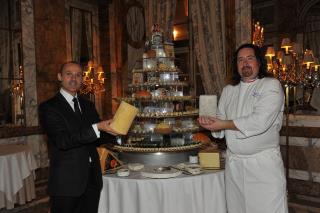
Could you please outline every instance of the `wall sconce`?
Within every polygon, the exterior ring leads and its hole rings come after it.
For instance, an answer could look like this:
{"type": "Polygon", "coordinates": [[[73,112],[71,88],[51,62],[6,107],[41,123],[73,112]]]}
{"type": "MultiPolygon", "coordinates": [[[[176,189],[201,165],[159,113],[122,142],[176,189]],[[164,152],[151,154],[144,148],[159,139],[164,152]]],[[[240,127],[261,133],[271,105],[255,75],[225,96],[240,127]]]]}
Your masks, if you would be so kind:
{"type": "Polygon", "coordinates": [[[90,60],[83,74],[83,80],[82,87],[80,91],[80,93],[85,94],[93,94],[105,91],[104,80],[104,72],[102,66],[100,66],[94,65],[93,61],[90,60]]]}
{"type": "Polygon", "coordinates": [[[303,60],[302,64],[306,65],[306,68],[309,69],[310,69],[312,63],[313,65],[314,61],[313,54],[312,50],[309,50],[307,49],[304,54],[303,60]]]}
{"type": "Polygon", "coordinates": [[[274,47],[270,46],[267,48],[267,50],[265,56],[269,57],[270,58],[274,57],[275,56],[275,52],[274,47]]]}
{"type": "Polygon", "coordinates": [[[293,47],[292,46],[291,42],[289,38],[283,38],[281,44],[281,48],[285,49],[285,54],[289,54],[289,48],[293,47]]]}
{"type": "Polygon", "coordinates": [[[174,28],[172,34],[173,32],[173,40],[176,40],[178,35],[178,31],[174,28]]]}
{"type": "Polygon", "coordinates": [[[13,112],[14,118],[14,123],[18,124],[18,120],[20,120],[20,124],[23,125],[24,120],[23,115],[24,117],[24,109],[23,111],[24,103],[24,71],[22,66],[20,64],[19,69],[19,77],[18,79],[14,79],[11,85],[11,94],[13,99],[14,107],[14,114],[13,112]]]}
{"type": "Polygon", "coordinates": [[[318,71],[320,66],[318,62],[314,60],[313,54],[311,50],[306,50],[303,54],[302,50],[302,46],[298,43],[291,43],[289,38],[283,38],[281,44],[281,48],[285,50],[285,53],[282,49],[275,54],[274,47],[268,47],[265,56],[267,60],[268,68],[268,72],[272,73],[274,77],[278,78],[285,88],[286,92],[286,106],[289,106],[289,92],[290,88],[294,88],[294,106],[295,108],[296,94],[296,87],[303,88],[303,102],[301,106],[298,106],[299,109],[306,110],[314,110],[310,105],[313,89],[320,86],[320,77],[318,71]]]}
{"type": "Polygon", "coordinates": [[[318,58],[314,58],[314,68],[315,72],[318,72],[320,67],[319,59],[318,58]]]}
{"type": "Polygon", "coordinates": [[[252,40],[252,44],[256,45],[260,47],[262,47],[264,40],[264,29],[260,24],[259,22],[256,22],[253,27],[252,40]]]}

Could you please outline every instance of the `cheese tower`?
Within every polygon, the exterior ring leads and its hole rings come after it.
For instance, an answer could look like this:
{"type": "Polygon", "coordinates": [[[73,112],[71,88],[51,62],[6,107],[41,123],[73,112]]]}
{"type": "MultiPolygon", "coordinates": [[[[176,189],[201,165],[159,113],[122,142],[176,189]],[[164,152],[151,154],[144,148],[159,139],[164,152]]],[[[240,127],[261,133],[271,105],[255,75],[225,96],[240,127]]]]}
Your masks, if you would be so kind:
{"type": "Polygon", "coordinates": [[[217,96],[215,95],[200,95],[199,106],[199,116],[205,116],[216,117],[217,105],[217,96]]]}
{"type": "Polygon", "coordinates": [[[123,101],[122,101],[113,118],[113,120],[110,126],[113,130],[120,134],[125,135],[127,134],[130,127],[133,121],[139,110],[135,107],[123,101]]]}
{"type": "Polygon", "coordinates": [[[211,148],[207,148],[207,149],[202,150],[198,153],[200,165],[201,167],[209,169],[211,168],[213,169],[220,168],[220,155],[219,150],[211,148]]]}

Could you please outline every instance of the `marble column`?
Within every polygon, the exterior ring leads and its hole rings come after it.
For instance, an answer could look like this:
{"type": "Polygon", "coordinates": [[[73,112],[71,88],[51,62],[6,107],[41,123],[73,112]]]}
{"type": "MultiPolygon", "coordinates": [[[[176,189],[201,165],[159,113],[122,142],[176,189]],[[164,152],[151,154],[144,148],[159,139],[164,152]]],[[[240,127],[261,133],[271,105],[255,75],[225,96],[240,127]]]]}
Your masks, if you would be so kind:
{"type": "Polygon", "coordinates": [[[236,48],[245,43],[251,43],[252,26],[251,7],[251,0],[235,0],[235,8],[236,36],[236,48]]]}
{"type": "Polygon", "coordinates": [[[34,23],[34,17],[33,0],[21,0],[21,8],[22,34],[22,38],[23,62],[24,76],[25,98],[25,110],[26,126],[38,126],[37,100],[37,96],[36,73],[35,48],[34,23]]]}
{"type": "MultiPolygon", "coordinates": [[[[280,143],[285,165],[289,168],[288,186],[289,194],[298,194],[313,197],[320,197],[320,166],[319,162],[320,150],[320,136],[319,132],[320,128],[320,115],[296,115],[290,114],[289,116],[288,129],[289,127],[288,136],[288,148],[286,145],[286,139],[285,131],[282,131],[280,143]],[[289,164],[285,163],[288,158],[289,164]]],[[[286,124],[285,119],[283,124],[286,124]]]]}
{"type": "MultiPolygon", "coordinates": [[[[117,15],[123,13],[122,8],[121,1],[113,1],[109,6],[108,10],[109,20],[109,29],[110,37],[109,44],[110,50],[109,48],[110,54],[110,70],[111,88],[111,92],[112,98],[114,98],[122,96],[122,88],[126,86],[123,80],[127,75],[127,69],[125,69],[127,60],[123,58],[128,56],[122,52],[127,51],[127,47],[125,45],[123,37],[123,27],[121,19],[120,21],[121,16],[117,15]]],[[[114,113],[118,106],[118,102],[112,99],[112,113],[114,113]]]]}

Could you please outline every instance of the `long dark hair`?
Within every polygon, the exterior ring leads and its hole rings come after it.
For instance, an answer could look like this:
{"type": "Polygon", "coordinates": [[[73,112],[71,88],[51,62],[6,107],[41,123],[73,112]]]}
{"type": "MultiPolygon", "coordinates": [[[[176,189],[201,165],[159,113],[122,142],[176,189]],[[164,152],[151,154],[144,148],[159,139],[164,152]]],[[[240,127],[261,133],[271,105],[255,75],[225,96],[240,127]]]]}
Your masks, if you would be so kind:
{"type": "Polygon", "coordinates": [[[258,78],[260,79],[266,77],[272,77],[272,74],[268,73],[267,70],[267,63],[265,57],[264,59],[264,55],[259,47],[255,45],[248,43],[246,44],[244,44],[239,47],[234,54],[232,64],[232,68],[233,68],[232,72],[232,76],[230,82],[231,85],[236,85],[240,83],[241,77],[238,71],[237,63],[237,59],[239,51],[244,48],[250,48],[254,50],[254,53],[257,60],[260,66],[259,69],[258,78]]]}

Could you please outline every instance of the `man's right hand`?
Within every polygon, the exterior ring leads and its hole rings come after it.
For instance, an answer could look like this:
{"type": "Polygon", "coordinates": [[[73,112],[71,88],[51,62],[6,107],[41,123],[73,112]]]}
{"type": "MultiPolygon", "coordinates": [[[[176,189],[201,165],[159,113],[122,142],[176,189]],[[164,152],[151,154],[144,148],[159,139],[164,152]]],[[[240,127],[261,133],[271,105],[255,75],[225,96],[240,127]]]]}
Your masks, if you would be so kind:
{"type": "Polygon", "coordinates": [[[103,131],[115,136],[119,135],[119,133],[118,133],[111,128],[110,125],[112,121],[112,119],[108,119],[110,120],[105,120],[98,123],[97,126],[98,130],[103,131]]]}
{"type": "Polygon", "coordinates": [[[198,122],[202,127],[211,131],[218,131],[227,129],[232,130],[238,130],[233,121],[231,120],[222,120],[217,118],[211,117],[207,117],[201,116],[198,118],[198,122]]]}

